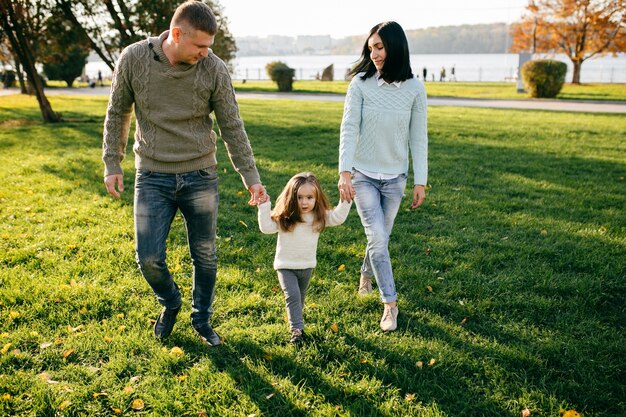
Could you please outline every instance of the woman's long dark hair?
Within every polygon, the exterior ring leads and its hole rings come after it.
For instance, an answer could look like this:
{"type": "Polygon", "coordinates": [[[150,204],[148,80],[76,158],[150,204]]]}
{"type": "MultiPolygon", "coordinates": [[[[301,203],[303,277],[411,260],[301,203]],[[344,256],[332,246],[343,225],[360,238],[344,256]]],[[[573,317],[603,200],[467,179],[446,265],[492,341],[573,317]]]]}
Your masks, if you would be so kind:
{"type": "Polygon", "coordinates": [[[410,65],[410,57],[407,38],[401,26],[398,23],[391,21],[379,23],[372,28],[364,44],[362,54],[356,66],[350,71],[350,75],[355,75],[362,72],[366,73],[360,79],[365,80],[375,74],[377,70],[370,57],[370,52],[368,46],[368,42],[372,35],[376,33],[381,37],[386,53],[385,61],[381,73],[381,77],[388,82],[404,81],[413,77],[410,65]]]}

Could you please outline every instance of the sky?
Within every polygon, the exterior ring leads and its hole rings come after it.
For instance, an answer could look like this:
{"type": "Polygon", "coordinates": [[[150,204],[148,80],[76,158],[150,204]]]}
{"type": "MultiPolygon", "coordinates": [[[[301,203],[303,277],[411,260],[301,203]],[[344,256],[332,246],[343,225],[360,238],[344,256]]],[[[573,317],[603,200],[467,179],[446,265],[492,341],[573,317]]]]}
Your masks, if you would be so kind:
{"type": "Polygon", "coordinates": [[[502,22],[510,23],[519,19],[529,0],[352,0],[220,0],[227,18],[230,31],[235,37],[252,36],[265,37],[269,35],[295,36],[300,35],[331,35],[334,39],[352,35],[364,35],[376,24],[383,21],[392,20],[397,22],[406,30],[440,26],[502,22]]]}

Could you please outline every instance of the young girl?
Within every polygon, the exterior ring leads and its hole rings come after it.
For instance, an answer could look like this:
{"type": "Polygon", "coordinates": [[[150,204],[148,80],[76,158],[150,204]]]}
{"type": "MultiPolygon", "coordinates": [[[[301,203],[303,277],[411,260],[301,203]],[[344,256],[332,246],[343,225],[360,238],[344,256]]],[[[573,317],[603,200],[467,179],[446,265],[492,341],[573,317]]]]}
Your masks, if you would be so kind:
{"type": "Polygon", "coordinates": [[[352,202],[342,202],[333,210],[317,179],[311,172],[298,173],[291,178],[277,199],[275,208],[272,212],[269,198],[258,206],[258,221],[261,232],[267,234],[278,233],[276,252],[273,266],[277,273],[280,284],[285,296],[286,306],[291,332],[291,343],[297,344],[302,341],[304,328],[303,311],[305,296],[316,260],[317,243],[321,231],[326,227],[341,225],[346,219],[352,202]]]}
{"type": "Polygon", "coordinates": [[[410,65],[410,56],[406,36],[400,25],[394,22],[384,22],[372,27],[364,44],[360,60],[351,73],[354,77],[349,86],[346,96],[340,134],[339,165],[340,178],[338,185],[342,201],[350,201],[354,198],[367,240],[358,293],[363,296],[372,292],[372,279],[376,281],[384,308],[380,326],[383,331],[394,331],[397,327],[397,296],[388,245],[395,218],[401,203],[406,185],[409,166],[412,165],[414,176],[411,208],[415,209],[421,205],[425,197],[428,167],[427,158],[428,150],[426,93],[422,82],[414,77],[410,65]]]}

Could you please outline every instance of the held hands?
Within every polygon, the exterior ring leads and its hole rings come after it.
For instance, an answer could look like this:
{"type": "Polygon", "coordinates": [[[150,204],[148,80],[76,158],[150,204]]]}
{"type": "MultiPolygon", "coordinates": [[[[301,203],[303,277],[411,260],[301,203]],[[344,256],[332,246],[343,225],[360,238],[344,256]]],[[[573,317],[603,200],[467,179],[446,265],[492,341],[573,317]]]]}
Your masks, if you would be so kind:
{"type": "Polygon", "coordinates": [[[341,201],[345,201],[350,202],[353,200],[356,193],[352,183],[351,173],[347,171],[340,172],[340,178],[338,182],[338,188],[340,192],[340,197],[341,201]]]}
{"type": "Polygon", "coordinates": [[[423,202],[425,198],[425,186],[423,185],[416,185],[414,186],[413,195],[413,201],[411,205],[411,209],[415,209],[419,207],[423,202]]]}
{"type": "Polygon", "coordinates": [[[107,192],[117,199],[121,197],[120,193],[124,191],[123,178],[123,174],[112,174],[114,175],[109,175],[104,178],[104,182],[107,192]],[[117,190],[115,189],[117,185],[117,190]]]}
{"type": "Polygon", "coordinates": [[[251,185],[248,189],[251,195],[251,197],[248,203],[250,205],[258,205],[266,202],[269,198],[264,187],[260,184],[255,184],[251,185]]]}

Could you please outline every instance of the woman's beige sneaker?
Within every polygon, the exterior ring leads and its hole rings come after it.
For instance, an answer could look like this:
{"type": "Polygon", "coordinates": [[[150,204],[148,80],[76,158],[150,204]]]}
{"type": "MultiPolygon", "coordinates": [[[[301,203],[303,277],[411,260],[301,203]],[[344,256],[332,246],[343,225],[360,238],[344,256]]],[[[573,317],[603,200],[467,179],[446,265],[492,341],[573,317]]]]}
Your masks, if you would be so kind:
{"type": "Polygon", "coordinates": [[[372,293],[372,284],[371,279],[365,277],[361,275],[360,280],[359,288],[358,291],[358,295],[362,296],[366,296],[372,293]]]}
{"type": "Polygon", "coordinates": [[[397,322],[398,310],[397,306],[395,307],[391,307],[387,304],[385,304],[384,311],[380,324],[381,329],[384,331],[392,331],[396,330],[397,326],[397,322]]]}

